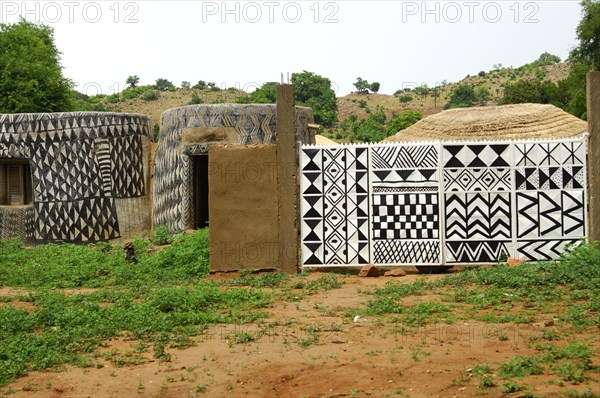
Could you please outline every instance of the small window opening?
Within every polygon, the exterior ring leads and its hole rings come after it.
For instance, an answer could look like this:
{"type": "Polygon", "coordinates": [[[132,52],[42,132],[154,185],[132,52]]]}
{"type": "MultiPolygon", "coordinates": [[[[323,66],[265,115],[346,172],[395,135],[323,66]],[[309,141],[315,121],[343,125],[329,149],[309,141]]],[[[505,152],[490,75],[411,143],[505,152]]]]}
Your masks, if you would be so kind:
{"type": "Polygon", "coordinates": [[[0,159],[0,205],[16,206],[23,205],[27,205],[32,203],[32,183],[30,166],[28,161],[22,160],[14,160],[0,159]]]}

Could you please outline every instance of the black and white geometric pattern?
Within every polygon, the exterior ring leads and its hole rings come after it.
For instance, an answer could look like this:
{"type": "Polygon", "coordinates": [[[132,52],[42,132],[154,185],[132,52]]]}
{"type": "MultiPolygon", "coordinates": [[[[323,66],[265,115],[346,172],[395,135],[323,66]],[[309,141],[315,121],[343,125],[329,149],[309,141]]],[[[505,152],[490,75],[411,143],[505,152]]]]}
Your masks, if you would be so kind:
{"type": "Polygon", "coordinates": [[[510,193],[454,193],[445,195],[445,214],[446,231],[445,238],[449,240],[454,240],[475,239],[473,240],[511,238],[512,232],[511,227],[511,200],[510,193]]]}
{"type": "Polygon", "coordinates": [[[302,237],[303,244],[302,250],[305,265],[336,264],[365,264],[370,256],[369,250],[370,230],[368,222],[369,204],[367,163],[368,165],[367,148],[349,147],[321,151],[312,149],[304,149],[301,154],[303,167],[301,186],[302,237]]]}
{"type": "Polygon", "coordinates": [[[61,241],[83,243],[113,239],[120,237],[114,199],[109,197],[102,198],[92,198],[70,201],[40,202],[34,203],[36,218],[34,222],[35,226],[35,236],[37,240],[48,241],[61,241]],[[49,223],[48,220],[54,220],[59,219],[60,223],[49,223]]]}
{"type": "Polygon", "coordinates": [[[145,195],[145,189],[143,160],[142,141],[140,136],[131,136],[129,137],[117,138],[110,141],[110,156],[114,163],[111,174],[112,184],[112,196],[116,198],[130,198],[145,195]]]}
{"type": "Polygon", "coordinates": [[[519,222],[517,226],[517,239],[523,239],[573,237],[585,237],[585,218],[583,190],[573,191],[564,191],[556,190],[554,191],[517,192],[516,203],[519,222]]]}
{"type": "Polygon", "coordinates": [[[535,240],[519,241],[517,249],[517,256],[521,258],[525,261],[540,261],[559,260],[564,250],[566,245],[574,245],[580,242],[580,239],[567,239],[547,240],[543,239],[541,240],[535,240]]]}
{"type": "Polygon", "coordinates": [[[387,195],[374,195],[372,208],[373,232],[373,239],[377,240],[384,239],[390,240],[407,239],[438,239],[438,232],[439,228],[438,215],[439,211],[437,194],[421,193],[417,194],[387,195]]]}
{"type": "Polygon", "coordinates": [[[535,142],[515,144],[515,167],[541,166],[585,165],[585,143],[581,140],[575,140],[573,141],[535,142]]]}
{"type": "Polygon", "coordinates": [[[529,261],[540,260],[558,260],[566,244],[571,244],[586,236],[586,200],[587,178],[585,140],[567,140],[565,141],[515,143],[515,166],[516,212],[518,220],[516,233],[517,245],[517,256],[529,261]]]}
{"type": "MultiPolygon", "coordinates": [[[[150,140],[150,118],[146,116],[116,113],[75,112],[73,113],[21,114],[0,115],[0,157],[7,158],[30,159],[33,193],[31,232],[24,232],[21,238],[27,239],[33,236],[38,241],[90,242],[118,238],[120,234],[114,198],[129,198],[145,194],[144,179],[147,172],[143,159],[142,139],[150,140]]],[[[0,224],[0,230],[8,227],[0,224]]]]}
{"type": "Polygon", "coordinates": [[[458,192],[463,192],[472,191],[476,192],[485,191],[511,191],[512,169],[508,168],[481,168],[477,169],[461,168],[450,168],[443,170],[444,180],[444,187],[445,191],[458,192]]]}
{"type": "Polygon", "coordinates": [[[445,258],[448,263],[494,263],[507,258],[513,250],[509,249],[510,241],[493,240],[493,241],[485,240],[487,241],[446,241],[446,254],[445,258]]]}
{"type": "Polygon", "coordinates": [[[549,190],[572,189],[583,189],[586,184],[586,177],[583,165],[573,165],[571,166],[550,166],[528,167],[519,167],[515,169],[516,190],[549,190]]]}
{"type": "Polygon", "coordinates": [[[444,169],[451,168],[484,168],[488,167],[501,168],[511,167],[512,163],[512,153],[510,144],[480,144],[471,143],[469,144],[443,145],[443,151],[442,162],[444,169]]]}
{"type": "MultiPolygon", "coordinates": [[[[162,113],[160,132],[161,136],[155,157],[155,166],[153,180],[153,225],[166,224],[172,232],[194,228],[193,174],[191,157],[207,153],[212,143],[184,144],[182,138],[183,130],[209,128],[233,128],[237,134],[237,141],[232,144],[274,144],[276,140],[276,106],[271,104],[214,104],[208,105],[202,104],[171,109],[162,113]]],[[[314,131],[308,129],[308,124],[314,121],[312,109],[304,107],[295,107],[297,140],[305,144],[314,143],[314,131]]]]}
{"type": "Polygon", "coordinates": [[[374,169],[436,169],[438,166],[438,148],[434,145],[382,145],[372,147],[372,165],[374,169]]]}
{"type": "Polygon", "coordinates": [[[409,240],[378,240],[374,242],[374,262],[378,264],[439,264],[440,258],[440,242],[436,240],[430,241],[423,240],[419,241],[409,240]]]}
{"type": "Polygon", "coordinates": [[[486,263],[495,262],[508,256],[515,256],[530,261],[558,258],[565,245],[574,243],[586,236],[586,138],[545,141],[515,142],[474,142],[443,144],[404,144],[326,147],[306,146],[302,149],[301,162],[302,186],[301,190],[303,261],[304,265],[377,264],[429,264],[486,263]],[[359,148],[365,161],[361,161],[360,176],[368,181],[361,185],[361,201],[349,200],[346,185],[358,170],[348,165],[349,154],[359,148]],[[352,244],[346,236],[348,215],[359,209],[361,214],[360,225],[353,223],[361,233],[360,249],[355,239],[352,244]],[[350,246],[364,251],[358,262],[348,262],[350,246]]]}

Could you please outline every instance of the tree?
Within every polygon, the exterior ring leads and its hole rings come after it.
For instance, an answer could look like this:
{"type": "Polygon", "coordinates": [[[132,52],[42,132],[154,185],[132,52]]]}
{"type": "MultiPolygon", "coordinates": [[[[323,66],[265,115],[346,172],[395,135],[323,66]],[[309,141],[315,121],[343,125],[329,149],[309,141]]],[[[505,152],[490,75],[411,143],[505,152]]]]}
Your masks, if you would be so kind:
{"type": "Polygon", "coordinates": [[[406,111],[400,115],[391,119],[388,123],[386,127],[386,136],[390,136],[394,135],[398,132],[412,125],[423,118],[421,112],[411,111],[406,111]]]}
{"type": "Polygon", "coordinates": [[[582,18],[576,30],[579,45],[573,49],[570,55],[572,59],[578,62],[592,64],[592,68],[597,71],[600,67],[600,1],[596,0],[581,0],[582,14],[582,18]]]}
{"type": "Polygon", "coordinates": [[[291,80],[295,87],[295,92],[296,104],[311,107],[315,118],[315,122],[327,127],[331,127],[337,120],[336,110],[337,112],[336,96],[334,91],[331,86],[331,81],[327,78],[308,71],[304,71],[301,73],[293,73],[291,80]]]}
{"type": "Polygon", "coordinates": [[[173,91],[175,90],[175,86],[172,82],[168,80],[163,78],[160,78],[156,80],[154,87],[156,90],[163,91],[173,91]]]}
{"type": "Polygon", "coordinates": [[[130,88],[133,89],[137,87],[140,79],[137,75],[131,75],[127,78],[126,83],[129,89],[130,88]]]}
{"type": "Polygon", "coordinates": [[[207,82],[207,87],[212,91],[219,91],[222,89],[214,82],[209,82],[208,84],[207,82]]]}
{"type": "Polygon", "coordinates": [[[370,86],[370,90],[375,93],[377,93],[379,91],[380,87],[380,83],[378,82],[372,82],[370,86]]]}
{"type": "Polygon", "coordinates": [[[490,99],[491,95],[489,91],[486,87],[478,87],[475,93],[475,97],[478,104],[483,106],[490,99]]]}
{"type": "Polygon", "coordinates": [[[476,97],[474,89],[472,85],[466,84],[461,84],[454,89],[451,95],[449,102],[445,105],[444,109],[471,107],[475,103],[476,97]]]}
{"type": "Polygon", "coordinates": [[[199,80],[197,84],[196,84],[191,88],[202,90],[206,88],[207,86],[206,82],[202,80],[199,80]]]}
{"type": "Polygon", "coordinates": [[[579,118],[586,119],[586,115],[587,107],[586,102],[587,98],[586,91],[586,77],[591,68],[591,64],[580,63],[576,63],[571,66],[570,72],[568,77],[558,82],[557,87],[554,92],[555,94],[551,96],[550,103],[560,107],[566,111],[579,118]]]}
{"type": "Polygon", "coordinates": [[[188,81],[182,81],[181,86],[184,89],[190,89],[191,87],[191,83],[188,81]]]}
{"type": "Polygon", "coordinates": [[[53,112],[73,110],[72,82],[62,75],[62,68],[60,64],[60,54],[54,44],[53,29],[42,24],[38,25],[22,20],[14,24],[0,24],[0,113],[53,112]]]}
{"type": "Polygon", "coordinates": [[[546,86],[541,81],[534,79],[524,79],[508,85],[505,87],[503,95],[499,102],[501,104],[535,103],[541,103],[543,104],[548,103],[548,97],[546,91],[546,86]]]}
{"type": "Polygon", "coordinates": [[[277,82],[268,82],[263,84],[260,88],[256,89],[248,98],[250,103],[276,103],[276,92],[277,82]]]}
{"type": "Polygon", "coordinates": [[[367,80],[364,80],[360,77],[358,77],[356,82],[352,84],[356,87],[356,88],[359,93],[363,93],[364,94],[368,93],[369,89],[370,89],[370,85],[367,80]]]}
{"type": "Polygon", "coordinates": [[[543,52],[538,59],[538,62],[555,64],[556,63],[560,63],[561,61],[560,57],[556,56],[547,52],[543,52]]]}

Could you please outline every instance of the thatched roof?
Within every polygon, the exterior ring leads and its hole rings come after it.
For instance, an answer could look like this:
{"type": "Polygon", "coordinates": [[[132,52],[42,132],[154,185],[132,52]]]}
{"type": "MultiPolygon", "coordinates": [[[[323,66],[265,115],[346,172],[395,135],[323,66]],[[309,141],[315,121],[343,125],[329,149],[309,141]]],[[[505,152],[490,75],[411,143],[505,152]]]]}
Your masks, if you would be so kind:
{"type": "Polygon", "coordinates": [[[315,136],[315,141],[316,145],[337,145],[338,143],[324,136],[318,134],[316,135],[315,136]]]}
{"type": "Polygon", "coordinates": [[[572,115],[552,105],[536,104],[516,104],[500,106],[465,108],[447,110],[427,117],[409,127],[386,139],[386,141],[447,141],[480,140],[525,139],[548,138],[560,138],[577,136],[587,131],[587,123],[572,115]]]}

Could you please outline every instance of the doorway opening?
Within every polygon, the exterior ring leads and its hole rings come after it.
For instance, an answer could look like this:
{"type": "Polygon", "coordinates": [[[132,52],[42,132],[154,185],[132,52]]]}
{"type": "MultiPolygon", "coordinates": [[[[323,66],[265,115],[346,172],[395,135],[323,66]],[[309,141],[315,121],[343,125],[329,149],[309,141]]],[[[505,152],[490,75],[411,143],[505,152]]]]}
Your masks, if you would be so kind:
{"type": "Polygon", "coordinates": [[[205,155],[192,156],[193,166],[193,184],[194,206],[194,229],[198,229],[208,227],[209,219],[209,191],[208,168],[208,154],[203,154],[205,155]]]}

